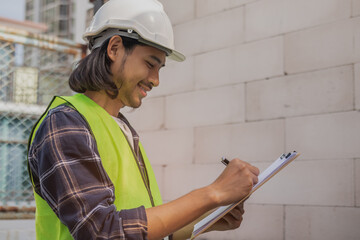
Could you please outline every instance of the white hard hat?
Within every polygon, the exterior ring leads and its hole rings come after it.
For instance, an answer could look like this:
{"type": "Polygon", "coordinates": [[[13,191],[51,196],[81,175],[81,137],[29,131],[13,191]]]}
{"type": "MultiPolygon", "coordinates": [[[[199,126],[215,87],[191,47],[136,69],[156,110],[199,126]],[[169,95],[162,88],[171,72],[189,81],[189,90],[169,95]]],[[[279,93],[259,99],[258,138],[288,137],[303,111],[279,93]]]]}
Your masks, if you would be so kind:
{"type": "Polygon", "coordinates": [[[137,39],[138,41],[157,48],[166,52],[168,57],[176,61],[184,61],[186,56],[175,50],[173,32],[172,26],[168,17],[164,11],[162,4],[156,0],[110,0],[103,5],[95,14],[90,25],[86,30],[83,36],[84,40],[89,42],[89,48],[92,49],[99,47],[105,40],[115,35],[119,35],[137,39]]]}

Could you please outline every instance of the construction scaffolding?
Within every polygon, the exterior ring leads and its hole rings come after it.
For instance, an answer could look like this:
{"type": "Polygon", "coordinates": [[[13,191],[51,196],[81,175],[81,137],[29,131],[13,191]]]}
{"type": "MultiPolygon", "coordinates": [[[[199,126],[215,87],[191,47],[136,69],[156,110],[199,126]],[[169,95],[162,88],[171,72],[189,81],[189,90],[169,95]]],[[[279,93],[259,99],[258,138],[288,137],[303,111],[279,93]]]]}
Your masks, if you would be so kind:
{"type": "Polygon", "coordinates": [[[34,205],[31,185],[27,171],[27,145],[30,132],[37,119],[44,111],[51,98],[55,95],[68,95],[72,94],[67,81],[74,64],[84,55],[84,46],[71,41],[40,34],[35,34],[24,31],[0,26],[0,206],[11,206],[34,205]]]}

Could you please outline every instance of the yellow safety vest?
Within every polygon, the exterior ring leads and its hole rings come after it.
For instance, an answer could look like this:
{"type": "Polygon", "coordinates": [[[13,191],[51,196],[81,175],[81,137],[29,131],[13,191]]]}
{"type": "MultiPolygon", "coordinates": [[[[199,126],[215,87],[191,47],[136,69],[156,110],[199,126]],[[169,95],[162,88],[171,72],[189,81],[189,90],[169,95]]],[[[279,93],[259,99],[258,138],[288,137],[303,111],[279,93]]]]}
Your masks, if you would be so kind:
{"type": "MultiPolygon", "coordinates": [[[[62,104],[67,103],[79,112],[89,125],[96,142],[103,166],[105,170],[115,187],[115,199],[114,203],[118,210],[136,208],[142,206],[148,208],[162,204],[160,193],[152,168],[143,148],[140,143],[140,149],[145,165],[146,171],[148,176],[149,184],[141,172],[137,159],[125,136],[116,122],[105,110],[85,95],[81,94],[77,94],[69,97],[54,97],[46,111],[34,127],[30,137],[30,145],[32,142],[36,132],[49,110],[62,104]]],[[[36,235],[38,240],[67,240],[72,238],[68,229],[58,218],[44,199],[34,192],[36,204],[36,235]]]]}

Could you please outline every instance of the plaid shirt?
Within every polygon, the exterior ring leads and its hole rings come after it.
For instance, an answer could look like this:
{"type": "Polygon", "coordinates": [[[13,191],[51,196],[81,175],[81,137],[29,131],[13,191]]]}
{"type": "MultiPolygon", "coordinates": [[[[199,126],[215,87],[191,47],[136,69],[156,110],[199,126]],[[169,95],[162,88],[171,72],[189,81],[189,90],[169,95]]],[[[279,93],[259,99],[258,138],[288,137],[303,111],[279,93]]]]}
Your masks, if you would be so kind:
{"type": "Polygon", "coordinates": [[[95,141],[86,122],[77,111],[66,105],[61,105],[49,111],[38,130],[29,150],[29,164],[33,179],[35,192],[45,199],[58,217],[68,228],[74,239],[147,239],[147,220],[144,206],[134,209],[117,211],[114,202],[114,186],[104,169],[102,165],[95,141]]]}

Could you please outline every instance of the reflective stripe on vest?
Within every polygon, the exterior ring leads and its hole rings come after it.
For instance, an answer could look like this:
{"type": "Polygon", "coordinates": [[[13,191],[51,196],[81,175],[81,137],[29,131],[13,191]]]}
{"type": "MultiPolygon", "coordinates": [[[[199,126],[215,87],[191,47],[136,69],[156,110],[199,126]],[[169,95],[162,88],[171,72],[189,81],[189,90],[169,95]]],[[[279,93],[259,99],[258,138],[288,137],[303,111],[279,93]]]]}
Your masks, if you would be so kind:
{"type": "MultiPolygon", "coordinates": [[[[162,202],[158,186],[152,168],[141,144],[140,145],[140,150],[142,154],[149,181],[149,186],[142,175],[136,158],[131,147],[129,145],[125,136],[116,122],[105,110],[89,98],[82,94],[78,94],[68,97],[54,97],[46,111],[35,126],[30,137],[30,145],[36,132],[49,110],[54,108],[62,104],[67,103],[79,112],[89,125],[96,142],[97,147],[100,155],[102,164],[105,170],[115,187],[115,199],[114,203],[118,210],[136,208],[140,206],[147,208],[152,207],[152,200],[155,206],[160,205],[162,202]]],[[[37,239],[72,239],[69,231],[66,226],[62,224],[50,207],[41,197],[34,192],[36,204],[36,231],[37,239]]]]}

